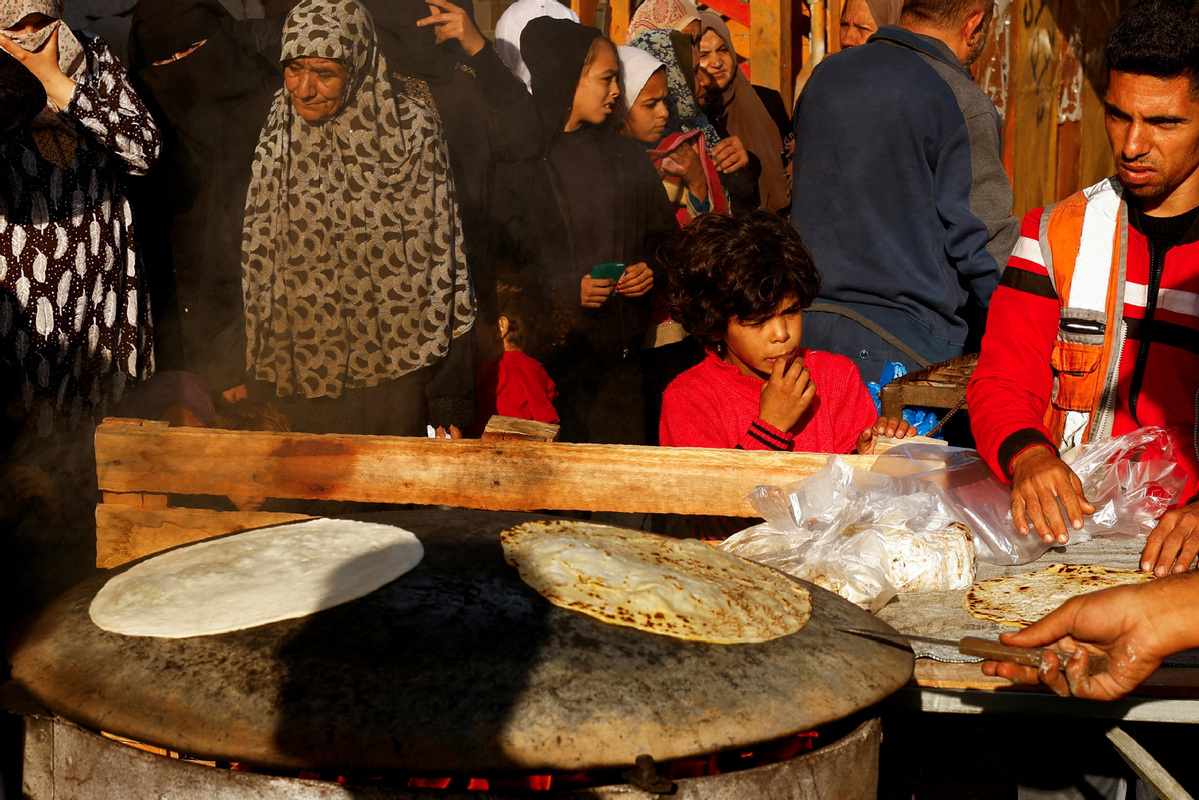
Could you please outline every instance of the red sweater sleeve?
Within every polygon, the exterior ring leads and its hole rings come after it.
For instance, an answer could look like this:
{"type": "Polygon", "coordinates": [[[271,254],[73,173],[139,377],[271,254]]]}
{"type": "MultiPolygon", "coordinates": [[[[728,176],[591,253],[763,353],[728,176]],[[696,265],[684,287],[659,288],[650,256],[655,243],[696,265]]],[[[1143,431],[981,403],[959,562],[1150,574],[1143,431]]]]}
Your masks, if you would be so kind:
{"type": "Polygon", "coordinates": [[[1010,464],[1013,458],[1028,447],[1038,444],[1055,445],[1042,421],[1052,393],[1053,381],[1050,361],[1059,323],[1059,303],[1040,250],[1039,231],[1043,208],[1027,214],[1022,224],[1021,234],[991,302],[979,363],[968,386],[967,397],[972,431],[980,453],[996,474],[1010,481],[1010,464]]]}

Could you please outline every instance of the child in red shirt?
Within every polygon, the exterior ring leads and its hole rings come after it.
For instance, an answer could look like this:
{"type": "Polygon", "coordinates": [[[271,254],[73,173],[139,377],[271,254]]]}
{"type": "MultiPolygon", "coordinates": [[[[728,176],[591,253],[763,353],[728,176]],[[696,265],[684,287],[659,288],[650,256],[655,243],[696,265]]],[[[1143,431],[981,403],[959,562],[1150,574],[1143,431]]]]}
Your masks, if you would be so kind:
{"type": "Polygon", "coordinates": [[[903,419],[880,418],[854,364],[844,356],[801,348],[803,311],[817,295],[821,278],[802,239],[784,218],[765,211],[738,216],[703,215],[681,231],[672,250],[662,263],[667,273],[671,314],[708,350],[705,360],[676,378],[664,392],[659,436],[663,446],[705,447],[837,453],[872,453],[878,436],[907,437],[915,432],[903,419]]]}
{"type": "Polygon", "coordinates": [[[554,404],[558,392],[554,383],[540,362],[525,351],[539,352],[551,337],[553,313],[547,313],[548,301],[537,285],[514,275],[504,275],[497,282],[497,301],[499,314],[495,330],[502,353],[498,358],[480,364],[476,387],[477,421],[470,435],[476,437],[480,436],[493,414],[556,424],[560,421],[554,404]]]}

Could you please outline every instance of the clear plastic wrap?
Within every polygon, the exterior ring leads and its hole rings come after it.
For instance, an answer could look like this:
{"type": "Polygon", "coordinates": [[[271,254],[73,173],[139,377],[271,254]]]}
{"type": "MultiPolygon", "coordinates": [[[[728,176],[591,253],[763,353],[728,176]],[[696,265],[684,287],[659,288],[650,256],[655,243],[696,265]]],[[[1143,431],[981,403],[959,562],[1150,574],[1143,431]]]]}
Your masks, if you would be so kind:
{"type": "MultiPolygon", "coordinates": [[[[1149,534],[1158,518],[1176,502],[1187,480],[1183,469],[1173,461],[1173,444],[1170,434],[1163,428],[1147,427],[1102,442],[1080,445],[1062,454],[1062,458],[1079,475],[1086,496],[1096,505],[1096,513],[1085,517],[1083,530],[1071,534],[1072,545],[1096,536],[1126,537],[1149,534]]],[[[1000,565],[1019,565],[1035,560],[1051,546],[1036,535],[1020,535],[1011,518],[1010,486],[995,476],[976,451],[935,445],[908,444],[899,446],[878,457],[872,472],[933,482],[942,488],[975,532],[980,560],[1000,565]]]]}
{"type": "Polygon", "coordinates": [[[1030,563],[1051,547],[1038,536],[1024,536],[1017,531],[1012,521],[1010,503],[1010,486],[996,477],[987,464],[975,450],[927,444],[907,444],[895,447],[880,456],[871,471],[875,473],[933,483],[942,489],[974,533],[979,559],[988,563],[1007,566],[1030,563]]]}
{"type": "Polygon", "coordinates": [[[834,455],[825,467],[806,479],[784,487],[760,486],[750,495],[752,505],[767,522],[732,536],[721,546],[727,550],[828,588],[873,613],[898,593],[967,588],[975,577],[975,551],[968,523],[957,514],[943,492],[934,484],[855,470],[834,455]]]}
{"type": "Polygon", "coordinates": [[[1072,542],[1085,536],[1107,536],[1120,537],[1147,536],[1161,516],[1177,502],[1186,483],[1186,472],[1173,458],[1174,444],[1170,431],[1159,427],[1144,427],[1123,435],[1092,444],[1081,444],[1063,453],[1062,458],[1075,472],[1082,482],[1085,496],[1097,507],[1095,513],[1084,518],[1084,529],[1071,537],[1072,542]]]}

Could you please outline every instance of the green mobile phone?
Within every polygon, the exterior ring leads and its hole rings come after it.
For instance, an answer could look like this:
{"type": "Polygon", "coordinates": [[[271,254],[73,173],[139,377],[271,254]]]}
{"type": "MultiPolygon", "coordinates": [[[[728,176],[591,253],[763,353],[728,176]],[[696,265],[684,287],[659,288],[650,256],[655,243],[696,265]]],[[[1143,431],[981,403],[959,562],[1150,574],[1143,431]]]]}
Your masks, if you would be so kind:
{"type": "Polygon", "coordinates": [[[597,280],[619,280],[623,274],[626,268],[623,263],[611,262],[594,266],[591,272],[590,277],[597,280]]]}

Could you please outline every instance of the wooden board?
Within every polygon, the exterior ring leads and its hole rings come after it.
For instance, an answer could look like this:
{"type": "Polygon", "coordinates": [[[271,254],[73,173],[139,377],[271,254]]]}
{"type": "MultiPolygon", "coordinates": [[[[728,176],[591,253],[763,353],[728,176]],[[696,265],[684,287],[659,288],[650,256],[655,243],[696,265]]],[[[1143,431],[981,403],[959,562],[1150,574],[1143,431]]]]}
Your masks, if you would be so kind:
{"type": "Polygon", "coordinates": [[[173,547],[243,530],[308,519],[306,515],[265,512],[222,512],[202,509],[176,508],[149,509],[115,504],[101,504],[96,509],[97,536],[96,541],[97,550],[96,567],[111,568],[173,547]]]}
{"type": "MultiPolygon", "coordinates": [[[[165,507],[161,499],[168,494],[238,495],[400,504],[441,505],[492,510],[569,510],[718,515],[751,518],[755,515],[747,496],[757,485],[784,485],[811,474],[827,464],[826,454],[554,443],[324,435],[140,426],[139,421],[108,419],[98,427],[96,435],[97,478],[107,501],[97,508],[98,564],[107,567],[176,545],[226,533],[305,517],[258,512],[220,512],[165,507]]],[[[875,456],[845,456],[848,464],[868,470],[875,456]]]]}
{"type": "MultiPolygon", "coordinates": [[[[981,672],[981,663],[945,663],[923,658],[916,660],[913,678],[909,685],[930,689],[972,690],[991,691],[1014,689],[1022,691],[1038,690],[1049,692],[1049,688],[1039,685],[1014,685],[1004,678],[986,676],[981,672]]],[[[1199,697],[1199,670],[1193,668],[1173,667],[1163,667],[1150,676],[1136,691],[1136,695],[1164,695],[1176,697],[1199,697]]]]}

